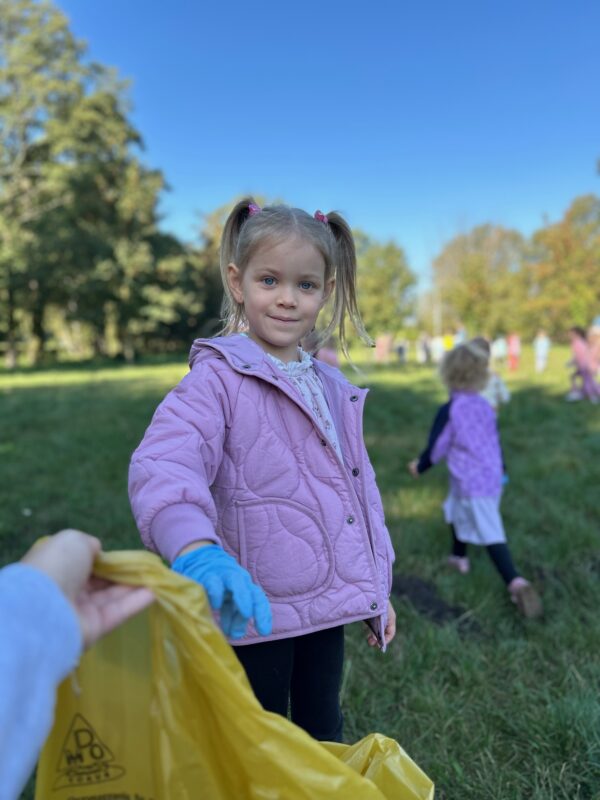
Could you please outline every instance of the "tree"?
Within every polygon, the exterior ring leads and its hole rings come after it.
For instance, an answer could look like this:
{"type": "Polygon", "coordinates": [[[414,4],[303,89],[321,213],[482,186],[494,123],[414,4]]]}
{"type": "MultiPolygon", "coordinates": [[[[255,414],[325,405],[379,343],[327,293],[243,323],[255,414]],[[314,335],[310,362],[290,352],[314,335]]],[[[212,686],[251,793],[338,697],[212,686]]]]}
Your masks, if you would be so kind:
{"type": "Polygon", "coordinates": [[[493,335],[498,332],[505,332],[520,325],[520,311],[524,300],[523,265],[526,254],[526,241],[517,231],[487,224],[480,226],[451,240],[433,262],[434,282],[433,292],[440,309],[441,327],[446,330],[452,329],[461,321],[472,333],[493,335]]]}
{"type": "Polygon", "coordinates": [[[133,358],[136,338],[156,322],[156,308],[144,318],[143,310],[156,304],[146,288],[156,280],[157,264],[153,248],[158,222],[158,195],[166,187],[161,172],[144,167],[135,153],[143,141],[129,121],[126,86],[113,72],[97,64],[84,63],[85,49],[71,37],[65,17],[46,2],[0,0],[0,180],[0,257],[8,360],[15,363],[15,319],[29,319],[39,355],[45,345],[44,316],[48,306],[63,308],[65,317],[81,320],[93,331],[97,350],[102,350],[103,335],[109,315],[115,324],[126,358],[133,358]]]}
{"type": "Polygon", "coordinates": [[[403,249],[391,241],[384,243],[376,242],[361,231],[354,231],[357,250],[358,270],[358,304],[366,329],[372,337],[384,333],[398,332],[403,328],[408,317],[412,315],[414,308],[413,289],[417,281],[409,267],[403,249]]]}
{"type": "Polygon", "coordinates": [[[34,239],[30,226],[45,213],[65,203],[68,197],[56,188],[54,166],[48,160],[48,142],[45,130],[48,119],[67,114],[83,78],[80,62],[81,47],[69,33],[65,19],[49,3],[30,0],[0,0],[0,281],[2,300],[2,321],[6,337],[6,354],[8,363],[14,365],[16,355],[15,340],[19,300],[29,289],[29,282],[24,275],[27,263],[28,249],[34,239]]]}
{"type": "Polygon", "coordinates": [[[532,258],[527,273],[527,296],[525,307],[527,317],[531,322],[531,332],[538,327],[544,327],[555,335],[563,333],[570,326],[576,324],[586,328],[597,314],[600,307],[600,199],[594,195],[587,195],[575,199],[561,221],[541,229],[534,234],[532,258]]]}

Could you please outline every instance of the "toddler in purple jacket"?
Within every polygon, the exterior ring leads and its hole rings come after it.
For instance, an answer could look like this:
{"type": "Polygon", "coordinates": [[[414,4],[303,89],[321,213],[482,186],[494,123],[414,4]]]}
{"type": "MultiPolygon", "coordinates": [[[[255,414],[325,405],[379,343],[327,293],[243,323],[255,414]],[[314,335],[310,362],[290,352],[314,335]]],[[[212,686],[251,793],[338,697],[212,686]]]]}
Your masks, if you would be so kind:
{"type": "Polygon", "coordinates": [[[452,551],[448,560],[450,565],[465,575],[471,569],[466,547],[469,543],[484,546],[510,592],[511,598],[526,617],[539,617],[542,612],[541,600],[533,587],[515,568],[508,546],[499,507],[502,490],[503,464],[495,413],[489,403],[479,393],[488,380],[488,353],[474,341],[456,347],[445,356],[440,369],[442,379],[450,391],[450,400],[439,409],[430,432],[428,445],[419,458],[409,463],[409,471],[416,478],[442,459],[446,459],[450,476],[449,492],[443,506],[446,522],[450,525],[452,536],[452,551]]]}
{"type": "Polygon", "coordinates": [[[317,347],[337,330],[345,352],[344,324],[348,316],[360,336],[369,343],[355,301],[356,259],[352,231],[338,213],[312,215],[286,206],[259,208],[251,198],[238,202],[226,222],[221,249],[221,270],[225,292],[225,325],[220,337],[193,342],[189,373],[160,405],[131,461],[129,487],[132,507],[144,544],[167,559],[175,570],[203,586],[263,708],[286,716],[290,704],[292,720],[319,740],[341,741],[342,717],[339,704],[345,624],[361,620],[368,624],[367,642],[383,649],[395,634],[395,613],[389,601],[393,553],[374,474],[362,438],[362,417],[366,391],[350,384],[338,369],[314,359],[299,346],[302,339],[314,330],[319,312],[331,297],[331,317],[317,337],[317,347]]]}

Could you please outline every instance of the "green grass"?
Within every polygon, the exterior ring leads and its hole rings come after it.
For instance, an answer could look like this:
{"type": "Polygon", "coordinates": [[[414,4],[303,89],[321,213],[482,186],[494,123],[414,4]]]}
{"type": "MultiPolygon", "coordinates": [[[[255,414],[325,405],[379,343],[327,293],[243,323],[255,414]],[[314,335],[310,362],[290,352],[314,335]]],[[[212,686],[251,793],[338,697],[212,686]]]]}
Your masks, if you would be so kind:
{"type": "MultiPolygon", "coordinates": [[[[597,800],[600,796],[600,626],[597,619],[600,606],[600,407],[565,403],[567,352],[556,348],[547,374],[533,377],[529,352],[517,377],[508,377],[514,399],[500,413],[500,427],[510,480],[503,502],[503,515],[515,562],[541,589],[546,611],[543,621],[524,621],[517,615],[483,550],[472,553],[473,570],[467,578],[445,570],[448,534],[439,509],[446,489],[445,467],[439,467],[414,482],[406,472],[406,463],[423,448],[431,420],[444,392],[430,369],[364,366],[360,382],[371,387],[365,419],[365,437],[376,470],[397,555],[395,574],[424,580],[440,602],[463,611],[444,625],[433,621],[406,598],[392,597],[398,614],[398,635],[385,656],[366,647],[360,625],[348,629],[343,698],[348,741],[376,730],[395,738],[436,782],[438,800],[597,800]]],[[[161,397],[186,372],[185,358],[178,362],[139,367],[65,369],[0,375],[0,558],[3,563],[19,557],[38,536],[69,525],[100,535],[106,549],[139,547],[139,540],[130,514],[126,491],[127,463],[161,397]]]]}

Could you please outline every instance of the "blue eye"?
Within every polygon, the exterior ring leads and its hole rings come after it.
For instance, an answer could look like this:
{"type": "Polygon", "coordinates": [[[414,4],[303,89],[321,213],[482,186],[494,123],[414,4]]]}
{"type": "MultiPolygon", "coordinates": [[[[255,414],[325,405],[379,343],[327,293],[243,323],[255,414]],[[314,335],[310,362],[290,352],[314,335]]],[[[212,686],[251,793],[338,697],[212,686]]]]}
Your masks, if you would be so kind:
{"type": "Polygon", "coordinates": [[[272,277],[267,277],[263,278],[263,283],[268,286],[273,286],[275,283],[275,279],[272,277]]]}
{"type": "Polygon", "coordinates": [[[314,287],[313,283],[308,281],[304,281],[300,283],[300,287],[304,290],[309,290],[314,287]]]}

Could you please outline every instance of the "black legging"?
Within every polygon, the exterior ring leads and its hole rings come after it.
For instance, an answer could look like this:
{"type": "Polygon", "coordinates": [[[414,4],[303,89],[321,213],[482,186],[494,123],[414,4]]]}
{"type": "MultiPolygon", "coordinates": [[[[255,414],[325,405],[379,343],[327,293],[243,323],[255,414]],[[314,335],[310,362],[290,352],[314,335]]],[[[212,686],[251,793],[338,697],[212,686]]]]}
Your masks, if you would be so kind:
{"type": "MultiPolygon", "coordinates": [[[[510,552],[506,543],[498,543],[485,546],[488,554],[507,586],[518,574],[514,566],[510,552]]],[[[450,527],[452,535],[452,554],[458,557],[465,557],[467,552],[467,544],[458,539],[453,525],[451,523],[450,527]]]]}
{"type": "Polygon", "coordinates": [[[339,704],[344,652],[344,628],[340,626],[301,636],[243,646],[234,647],[234,651],[245,670],[256,697],[266,710],[286,716],[291,704],[291,720],[318,740],[342,742],[343,718],[339,704]]]}

